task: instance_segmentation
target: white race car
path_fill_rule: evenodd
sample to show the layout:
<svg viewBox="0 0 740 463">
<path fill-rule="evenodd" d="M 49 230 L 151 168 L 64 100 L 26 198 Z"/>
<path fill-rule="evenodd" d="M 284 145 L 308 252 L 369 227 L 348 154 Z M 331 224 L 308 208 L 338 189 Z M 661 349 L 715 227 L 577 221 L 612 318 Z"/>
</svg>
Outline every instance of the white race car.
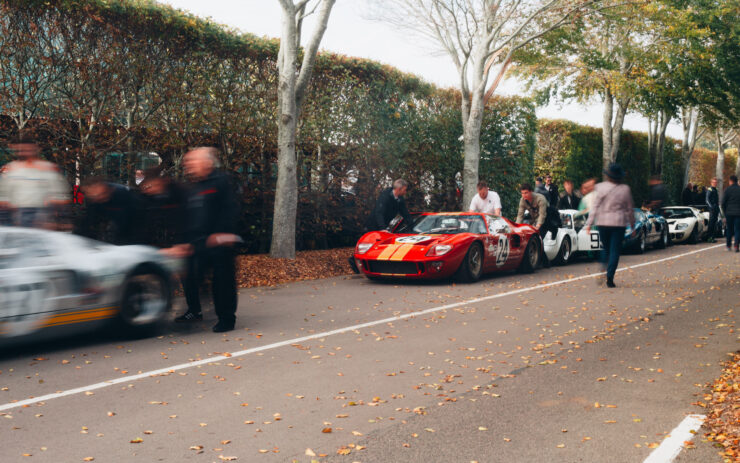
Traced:
<svg viewBox="0 0 740 463">
<path fill-rule="evenodd" d="M 724 221 L 725 216 L 721 209 L 718 214 L 717 221 L 715 228 L 715 238 L 720 237 L 724 237 L 726 230 L 726 224 Z M 709 226 L 710 216 L 710 209 L 708 205 L 704 204 L 705 205 L 692 205 L 692 207 L 700 211 L 701 215 L 705 219 L 704 222 L 707 227 Z"/>
<path fill-rule="evenodd" d="M 661 211 L 668 223 L 671 241 L 675 243 L 686 242 L 691 244 L 695 244 L 704 237 L 708 230 L 705 219 L 699 210 L 695 208 L 687 206 L 673 206 L 661 208 Z"/>
<path fill-rule="evenodd" d="M 172 279 L 182 266 L 180 260 L 166 257 L 149 246 L 114 246 L 66 233 L 11 227 L 0 227 L 0 344 L 5 344 L 37 340 L 90 331 L 110 324 L 131 334 L 141 334 L 153 331 L 165 318 L 171 306 L 173 288 Z"/>
<path fill-rule="evenodd" d="M 562 224 L 558 231 L 557 236 L 553 237 L 551 232 L 548 232 L 543 241 L 545 253 L 550 261 L 555 264 L 564 265 L 568 263 L 575 254 L 602 250 L 602 244 L 600 240 L 598 231 L 593 229 L 587 233 L 585 229 L 585 225 L 588 215 L 575 210 L 559 210 Z"/>
</svg>

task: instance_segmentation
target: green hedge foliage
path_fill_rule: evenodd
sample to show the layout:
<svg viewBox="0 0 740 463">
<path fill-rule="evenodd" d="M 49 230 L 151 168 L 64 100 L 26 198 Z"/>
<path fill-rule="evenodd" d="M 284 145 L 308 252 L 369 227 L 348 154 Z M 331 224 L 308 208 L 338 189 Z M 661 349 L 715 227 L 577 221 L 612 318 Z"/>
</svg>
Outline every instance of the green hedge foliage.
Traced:
<svg viewBox="0 0 740 463">
<path fill-rule="evenodd" d="M 14 137 L 21 125 L 39 139 L 46 155 L 60 165 L 71 181 L 102 172 L 107 153 L 123 153 L 127 160 L 119 181 L 130 182 L 139 153 L 157 152 L 168 175 L 180 176 L 179 161 L 190 146 L 213 145 L 221 149 L 223 167 L 238 179 L 243 201 L 241 231 L 252 253 L 269 250 L 276 172 L 277 40 L 257 38 L 146 0 L 0 0 L 0 109 L 0 138 Z M 459 92 L 438 88 L 416 77 L 376 62 L 323 52 L 318 58 L 298 133 L 299 182 L 298 245 L 302 249 L 353 245 L 380 190 L 400 176 L 411 181 L 410 204 L 411 210 L 460 210 L 462 151 Z M 489 101 L 483 127 L 481 173 L 502 196 L 505 214 L 513 216 L 518 199 L 516 184 L 532 178 L 537 127 L 533 103 L 521 98 L 494 98 Z M 22 124 L 14 114 L 34 114 L 31 120 Z M 32 95 L 24 93 L 27 83 L 42 91 Z"/>
<path fill-rule="evenodd" d="M 602 177 L 602 129 L 583 126 L 570 121 L 560 120 L 539 120 L 538 141 L 535 157 L 535 171 L 537 175 L 551 174 L 558 185 L 567 179 L 574 181 L 576 188 L 589 178 L 595 178 L 600 181 Z M 625 181 L 631 188 L 635 204 L 639 207 L 649 196 L 650 159 L 648 148 L 648 137 L 646 133 L 627 131 L 623 131 L 621 138 L 617 161 L 625 170 L 627 175 Z M 668 202 L 675 203 L 680 197 L 682 175 L 680 165 L 680 142 L 668 138 L 664 154 L 663 182 L 667 185 L 670 197 Z"/>
</svg>

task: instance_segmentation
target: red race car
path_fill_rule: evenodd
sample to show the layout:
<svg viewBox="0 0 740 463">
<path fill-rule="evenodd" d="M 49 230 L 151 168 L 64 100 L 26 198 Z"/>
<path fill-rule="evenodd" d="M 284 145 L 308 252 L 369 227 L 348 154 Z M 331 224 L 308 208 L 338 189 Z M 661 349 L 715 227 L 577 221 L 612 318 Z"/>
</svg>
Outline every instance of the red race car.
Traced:
<svg viewBox="0 0 740 463">
<path fill-rule="evenodd" d="M 394 278 L 439 279 L 454 276 L 461 281 L 476 282 L 483 273 L 508 270 L 533 271 L 541 258 L 542 247 L 537 231 L 530 225 L 516 224 L 504 218 L 480 213 L 461 212 L 457 213 L 430 213 L 414 214 L 412 224 L 401 223 L 394 226 L 392 231 L 373 231 L 362 236 L 356 246 L 354 255 L 358 268 L 369 278 Z"/>
</svg>

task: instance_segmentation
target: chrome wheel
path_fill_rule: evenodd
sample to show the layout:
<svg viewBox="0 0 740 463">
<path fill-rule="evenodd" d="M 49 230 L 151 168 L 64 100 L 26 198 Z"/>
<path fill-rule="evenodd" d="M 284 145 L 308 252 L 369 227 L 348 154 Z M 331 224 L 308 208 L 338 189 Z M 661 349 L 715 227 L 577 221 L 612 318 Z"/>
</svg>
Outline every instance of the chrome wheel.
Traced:
<svg viewBox="0 0 740 463">
<path fill-rule="evenodd" d="M 535 246 L 530 246 L 528 247 L 529 251 L 527 257 L 526 257 L 528 260 L 531 267 L 534 268 L 537 266 L 539 258 L 538 246 L 534 245 Z"/>
<path fill-rule="evenodd" d="M 482 254 L 480 246 L 474 246 L 470 248 L 469 259 L 469 266 L 470 274 L 475 276 L 480 274 L 482 269 Z"/>
<path fill-rule="evenodd" d="M 567 263 L 569 261 L 571 253 L 571 245 L 570 240 L 566 238 L 563 242 L 562 247 L 562 259 L 563 263 Z"/>
</svg>

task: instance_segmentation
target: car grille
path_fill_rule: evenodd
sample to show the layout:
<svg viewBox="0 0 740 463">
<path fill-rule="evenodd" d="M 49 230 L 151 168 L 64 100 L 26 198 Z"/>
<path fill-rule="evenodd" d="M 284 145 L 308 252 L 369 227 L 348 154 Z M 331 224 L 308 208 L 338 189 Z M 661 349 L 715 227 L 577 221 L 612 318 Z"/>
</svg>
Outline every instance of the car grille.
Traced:
<svg viewBox="0 0 740 463">
<path fill-rule="evenodd" d="M 384 261 L 371 260 L 367 261 L 368 269 L 371 273 L 394 274 L 415 275 L 420 273 L 419 268 L 415 262 L 391 261 Z"/>
</svg>

